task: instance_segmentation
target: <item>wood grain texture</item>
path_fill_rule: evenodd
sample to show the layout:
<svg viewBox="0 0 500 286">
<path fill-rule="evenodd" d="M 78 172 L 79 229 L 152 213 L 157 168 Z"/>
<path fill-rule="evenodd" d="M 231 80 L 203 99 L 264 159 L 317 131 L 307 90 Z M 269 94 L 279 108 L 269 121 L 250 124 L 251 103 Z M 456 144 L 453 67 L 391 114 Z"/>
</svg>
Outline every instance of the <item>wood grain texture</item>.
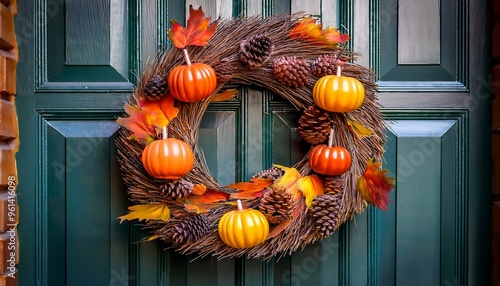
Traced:
<svg viewBox="0 0 500 286">
<path fill-rule="evenodd" d="M 9 50 L 13 49 L 17 46 L 16 39 L 14 31 L 14 27 L 13 14 L 6 6 L 0 5 L 0 49 Z"/>
<path fill-rule="evenodd" d="M 0 55 L 0 93 L 4 94 L 15 95 L 16 93 L 16 73 L 17 61 L 13 59 L 9 56 L 4 55 Z"/>
<path fill-rule="evenodd" d="M 18 133 L 17 118 L 14 102 L 9 100 L 0 99 L 0 140 L 8 141 L 14 139 L 18 137 Z"/>
</svg>

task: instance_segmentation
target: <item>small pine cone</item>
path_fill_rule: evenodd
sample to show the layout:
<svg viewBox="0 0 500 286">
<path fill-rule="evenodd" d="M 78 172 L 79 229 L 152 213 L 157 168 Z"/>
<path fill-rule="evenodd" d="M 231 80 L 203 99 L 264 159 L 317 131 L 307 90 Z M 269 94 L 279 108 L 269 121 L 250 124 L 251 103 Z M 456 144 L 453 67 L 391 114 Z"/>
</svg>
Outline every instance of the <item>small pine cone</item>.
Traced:
<svg viewBox="0 0 500 286">
<path fill-rule="evenodd" d="M 336 193 L 332 194 L 322 194 L 315 197 L 312 201 L 311 210 L 311 214 L 314 222 L 316 233 L 320 239 L 324 238 L 331 235 L 336 229 L 340 211 L 342 206 L 342 197 L 343 193 Z"/>
<path fill-rule="evenodd" d="M 312 144 L 319 144 L 325 141 L 329 136 L 331 128 L 331 121 L 330 114 L 322 110 L 314 105 L 312 105 L 305 109 L 302 115 L 299 120 L 299 125 L 298 130 L 299 134 L 303 139 Z"/>
<path fill-rule="evenodd" d="M 261 171 L 252 176 L 253 179 L 257 178 L 270 179 L 275 180 L 281 177 L 284 173 L 285 172 L 281 169 L 277 167 L 274 166 L 266 170 Z"/>
<path fill-rule="evenodd" d="M 162 194 L 167 196 L 173 199 L 183 198 L 189 195 L 194 187 L 193 183 L 190 182 L 182 179 L 180 179 L 176 181 L 169 181 L 160 187 Z"/>
<path fill-rule="evenodd" d="M 273 71 L 273 75 L 279 82 L 288 86 L 295 87 L 305 86 L 308 82 L 307 75 L 309 72 L 309 66 L 303 58 L 294 56 L 288 57 L 282 56 L 284 57 L 279 57 L 274 60 L 272 66 Z"/>
<path fill-rule="evenodd" d="M 332 177 L 326 177 L 324 181 L 325 192 L 328 193 L 336 193 L 343 192 L 343 191 L 345 187 L 345 181 L 343 176 L 334 176 Z"/>
<path fill-rule="evenodd" d="M 274 46 L 271 41 L 266 35 L 262 34 L 258 34 L 251 36 L 242 42 L 241 42 L 239 51 L 240 59 L 243 65 L 251 69 L 260 68 L 264 63 L 268 61 L 271 56 Z"/>
<path fill-rule="evenodd" d="M 262 197 L 259 206 L 259 210 L 264 214 L 268 221 L 272 224 L 279 224 L 283 222 L 288 219 L 291 215 L 292 209 L 292 197 L 290 193 L 285 192 L 284 187 L 272 187 L 267 190 Z"/>
<path fill-rule="evenodd" d="M 191 215 L 172 226 L 172 241 L 175 243 L 181 244 L 194 242 L 205 236 L 208 233 L 210 225 L 209 221 L 206 215 L 198 214 L 194 215 Z"/>
<path fill-rule="evenodd" d="M 151 101 L 155 101 L 160 99 L 162 97 L 168 93 L 168 85 L 166 81 L 160 76 L 156 74 L 150 79 L 149 79 L 143 88 L 143 92 L 144 98 Z"/>
<path fill-rule="evenodd" d="M 227 81 L 231 79 L 234 75 L 234 66 L 229 62 L 231 61 L 227 58 L 223 58 L 223 59 L 219 61 L 215 64 L 213 68 L 216 74 L 217 80 L 218 83 L 222 83 Z"/>
<path fill-rule="evenodd" d="M 338 65 L 343 66 L 344 62 L 344 61 L 340 59 L 337 55 L 333 54 L 325 54 L 327 55 L 322 55 L 320 56 L 312 63 L 311 68 L 311 73 L 317 77 L 321 77 L 327 75 L 331 75 L 336 74 L 336 69 Z"/>
</svg>

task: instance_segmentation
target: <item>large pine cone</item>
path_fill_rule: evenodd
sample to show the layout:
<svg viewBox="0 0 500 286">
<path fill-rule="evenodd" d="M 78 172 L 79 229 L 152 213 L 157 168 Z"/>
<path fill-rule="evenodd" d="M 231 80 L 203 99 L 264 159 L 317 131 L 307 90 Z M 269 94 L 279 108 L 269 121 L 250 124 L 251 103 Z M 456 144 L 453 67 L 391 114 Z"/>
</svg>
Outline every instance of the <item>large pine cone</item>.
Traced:
<svg viewBox="0 0 500 286">
<path fill-rule="evenodd" d="M 331 75 L 336 74 L 336 70 L 337 66 L 342 66 L 345 62 L 339 58 L 338 57 L 337 55 L 333 54 L 325 54 L 327 55 L 322 55 L 320 56 L 312 63 L 311 68 L 311 73 L 317 77 L 321 77 L 327 75 Z"/>
<path fill-rule="evenodd" d="M 198 214 L 194 215 L 191 215 L 172 226 L 172 242 L 181 244 L 194 242 L 205 236 L 208 233 L 210 225 L 209 221 L 206 215 Z"/>
<path fill-rule="evenodd" d="M 213 68 L 216 74 L 217 80 L 218 83 L 222 83 L 227 81 L 231 79 L 234 75 L 234 66 L 230 63 L 230 59 L 224 58 L 216 63 Z"/>
<path fill-rule="evenodd" d="M 324 181 L 325 193 L 336 193 L 343 192 L 345 187 L 345 181 L 344 176 L 340 176 L 326 177 Z"/>
<path fill-rule="evenodd" d="M 291 215 L 292 209 L 292 198 L 291 194 L 285 191 L 284 187 L 271 187 L 266 191 L 262 197 L 259 205 L 259 209 L 266 217 L 270 224 L 279 224 L 283 222 L 288 219 Z"/>
<path fill-rule="evenodd" d="M 266 170 L 261 171 L 252 176 L 253 179 L 257 178 L 270 179 L 275 180 L 281 177 L 284 173 L 285 172 L 281 169 L 277 167 L 274 166 Z"/>
<path fill-rule="evenodd" d="M 240 60 L 244 66 L 253 69 L 261 67 L 264 63 L 268 61 L 271 56 L 274 46 L 271 41 L 266 35 L 262 34 L 258 34 L 249 37 L 240 44 L 240 51 L 239 49 Z"/>
<path fill-rule="evenodd" d="M 299 134 L 303 139 L 312 144 L 319 144 L 325 141 L 329 136 L 331 128 L 331 118 L 329 113 L 322 110 L 314 105 L 312 105 L 305 109 L 302 115 L 299 120 L 299 125 L 298 130 Z"/>
<path fill-rule="evenodd" d="M 166 81 L 160 76 L 156 74 L 150 79 L 149 79 L 143 88 L 143 92 L 144 98 L 151 101 L 155 101 L 160 99 L 168 93 L 168 85 Z"/>
<path fill-rule="evenodd" d="M 272 67 L 273 71 L 273 75 L 279 82 L 288 86 L 295 87 L 305 86 L 308 82 L 307 75 L 309 72 L 309 66 L 303 58 L 294 56 L 288 57 L 285 56 L 274 59 Z"/>
<path fill-rule="evenodd" d="M 340 193 L 322 194 L 315 197 L 312 201 L 311 210 L 311 214 L 314 222 L 316 234 L 318 238 L 322 239 L 332 234 L 336 230 L 339 217 L 339 213 L 342 207 L 342 198 L 343 192 Z"/>
<path fill-rule="evenodd" d="M 188 181 L 181 179 L 180 179 L 176 181 L 169 181 L 164 184 L 160 187 L 162 194 L 173 199 L 183 198 L 189 195 L 194 187 L 194 184 Z"/>
</svg>

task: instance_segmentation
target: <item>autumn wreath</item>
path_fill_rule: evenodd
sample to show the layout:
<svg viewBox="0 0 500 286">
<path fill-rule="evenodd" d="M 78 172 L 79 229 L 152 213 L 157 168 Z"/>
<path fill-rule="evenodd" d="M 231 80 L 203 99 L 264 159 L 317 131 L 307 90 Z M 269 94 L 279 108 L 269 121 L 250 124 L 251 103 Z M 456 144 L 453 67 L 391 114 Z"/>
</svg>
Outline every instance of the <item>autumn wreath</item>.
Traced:
<svg viewBox="0 0 500 286">
<path fill-rule="evenodd" d="M 385 139 L 383 133 L 385 126 L 377 103 L 374 76 L 369 70 L 353 62 L 353 54 L 345 49 L 348 36 L 333 28 L 324 28 L 315 18 L 304 15 L 277 15 L 266 18 L 242 17 L 211 22 L 200 9 L 191 8 L 186 28 L 173 21 L 168 34 L 173 45 L 144 68 L 138 85 L 125 108 L 126 116 L 117 120 L 122 129 L 117 140 L 119 162 L 131 204 L 129 211 L 121 220 L 146 220 L 145 227 L 152 232 L 150 239 L 163 239 L 183 254 L 212 255 L 219 258 L 241 256 L 268 259 L 274 256 L 287 254 L 330 235 L 346 221 L 364 210 L 368 203 L 384 209 L 388 206 L 388 193 L 393 187 L 394 182 L 381 167 Z M 302 138 L 310 143 L 311 149 L 301 161 L 290 167 L 275 165 L 254 175 L 250 181 L 221 186 L 210 174 L 197 144 L 202 116 L 211 102 L 230 100 L 237 96 L 237 87 L 243 85 L 265 88 L 284 98 L 301 112 L 298 131 Z"/>
</svg>

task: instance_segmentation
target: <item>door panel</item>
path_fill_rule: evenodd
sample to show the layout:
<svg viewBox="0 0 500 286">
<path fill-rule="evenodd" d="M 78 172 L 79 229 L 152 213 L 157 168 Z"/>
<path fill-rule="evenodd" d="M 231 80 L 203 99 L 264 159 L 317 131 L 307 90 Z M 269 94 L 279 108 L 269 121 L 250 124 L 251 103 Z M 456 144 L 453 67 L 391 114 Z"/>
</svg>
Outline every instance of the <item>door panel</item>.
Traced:
<svg viewBox="0 0 500 286">
<path fill-rule="evenodd" d="M 468 31 L 481 26 L 484 9 L 481 1 L 424 1 L 418 4 L 405 0 L 320 1 L 276 0 L 218 1 L 118 0 L 80 1 L 48 0 L 33 3 L 20 2 L 16 21 L 20 51 L 17 104 L 21 143 L 18 160 L 21 219 L 19 227 L 21 248 L 20 285 L 399 285 L 485 285 L 487 274 L 486 250 L 487 232 L 475 222 L 487 219 L 487 212 L 480 208 L 489 189 L 483 186 L 487 161 L 467 159 L 483 147 L 486 100 L 478 83 L 486 77 L 480 68 L 487 60 L 470 51 L 479 47 L 468 45 Z M 143 242 L 151 234 L 138 223 L 121 223 L 115 218 L 127 212 L 128 200 L 121 180 L 114 142 L 119 130 L 114 120 L 123 113 L 123 104 L 131 92 L 143 65 L 168 45 L 166 34 L 170 18 L 185 23 L 188 4 L 201 5 L 211 18 L 278 14 L 305 11 L 321 18 L 325 26 L 344 26 L 351 36 L 350 47 L 360 52 L 358 62 L 371 67 L 379 75 L 380 99 L 389 128 L 384 165 L 397 182 L 388 211 L 380 211 L 371 207 L 348 222 L 329 238 L 294 253 L 266 261 L 240 258 L 219 260 L 209 257 L 197 259 L 169 250 L 167 244 L 157 241 Z M 210 106 L 201 123 L 198 148 L 204 155 L 211 173 L 222 185 L 247 180 L 256 172 L 268 168 L 274 163 L 290 166 L 302 159 L 309 147 L 297 133 L 298 111 L 269 91 L 241 86 L 237 98 Z M 428 51 L 416 53 L 409 48 L 416 46 L 430 47 Z M 485 35 L 474 33 L 475 43 L 481 43 Z M 417 26 L 422 28 L 413 38 L 407 35 Z M 429 21 L 414 23 L 425 16 Z"/>
</svg>

